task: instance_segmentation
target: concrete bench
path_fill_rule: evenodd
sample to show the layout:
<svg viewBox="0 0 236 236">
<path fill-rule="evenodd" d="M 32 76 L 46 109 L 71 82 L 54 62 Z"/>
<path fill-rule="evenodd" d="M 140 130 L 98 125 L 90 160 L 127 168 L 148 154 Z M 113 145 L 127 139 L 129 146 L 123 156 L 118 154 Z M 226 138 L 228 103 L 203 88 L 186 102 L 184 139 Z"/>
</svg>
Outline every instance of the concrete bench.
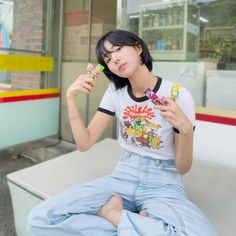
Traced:
<svg viewBox="0 0 236 236">
<path fill-rule="evenodd" d="M 51 196 L 66 189 L 71 186 L 81 184 L 105 175 L 110 174 L 113 168 L 117 162 L 122 151 L 116 140 L 106 139 L 94 145 L 88 152 L 83 152 L 76 151 L 69 153 L 48 161 L 7 175 L 8 183 L 10 189 L 14 213 L 14 217 L 16 230 L 18 236 L 28 236 L 26 229 L 27 216 L 32 208 L 37 204 Z M 186 186 L 186 190 L 191 200 L 197 204 L 205 213 L 208 216 L 220 235 L 225 236 L 235 236 L 235 231 L 236 197 L 236 175 L 235 168 L 224 167 L 218 164 L 214 164 L 196 160 L 194 163 L 191 173 L 186 175 L 184 179 Z"/>
</svg>

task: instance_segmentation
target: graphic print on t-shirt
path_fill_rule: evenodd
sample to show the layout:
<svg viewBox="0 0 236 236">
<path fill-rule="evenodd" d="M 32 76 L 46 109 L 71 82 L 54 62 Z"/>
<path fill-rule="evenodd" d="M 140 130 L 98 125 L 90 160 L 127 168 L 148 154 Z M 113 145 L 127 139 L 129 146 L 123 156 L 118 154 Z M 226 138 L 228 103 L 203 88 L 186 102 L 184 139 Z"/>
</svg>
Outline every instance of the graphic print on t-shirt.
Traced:
<svg viewBox="0 0 236 236">
<path fill-rule="evenodd" d="M 147 147 L 153 149 L 160 149 L 162 146 L 163 148 L 161 138 L 158 134 L 158 130 L 162 127 L 160 126 L 162 125 L 151 122 L 157 112 L 154 113 L 153 108 L 148 107 L 148 105 L 142 106 L 135 105 L 133 106 L 127 106 L 123 111 L 122 117 L 123 121 L 123 122 L 120 123 L 120 133 L 123 139 L 127 142 L 131 144 L 134 144 L 138 146 Z"/>
</svg>

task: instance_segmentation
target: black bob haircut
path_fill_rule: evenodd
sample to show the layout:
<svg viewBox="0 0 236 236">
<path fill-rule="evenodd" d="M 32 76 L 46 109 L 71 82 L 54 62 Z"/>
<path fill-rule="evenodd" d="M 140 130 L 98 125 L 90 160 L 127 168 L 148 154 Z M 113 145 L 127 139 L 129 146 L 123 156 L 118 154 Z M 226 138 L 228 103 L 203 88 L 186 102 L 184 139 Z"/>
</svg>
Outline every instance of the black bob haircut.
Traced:
<svg viewBox="0 0 236 236">
<path fill-rule="evenodd" d="M 97 43 L 96 47 L 96 51 L 98 63 L 104 66 L 105 67 L 103 72 L 107 77 L 107 78 L 113 82 L 114 82 L 116 89 L 118 89 L 122 88 L 127 85 L 129 85 L 129 80 L 126 78 L 120 77 L 110 71 L 104 60 L 104 55 L 109 52 L 105 49 L 104 44 L 104 42 L 107 41 L 113 45 L 116 46 L 135 46 L 139 45 L 142 49 L 141 57 L 142 63 L 146 65 L 150 72 L 151 70 L 152 72 L 152 59 L 149 51 L 144 41 L 136 35 L 128 31 L 122 30 L 115 30 L 109 32 L 100 38 L 100 39 Z"/>
</svg>

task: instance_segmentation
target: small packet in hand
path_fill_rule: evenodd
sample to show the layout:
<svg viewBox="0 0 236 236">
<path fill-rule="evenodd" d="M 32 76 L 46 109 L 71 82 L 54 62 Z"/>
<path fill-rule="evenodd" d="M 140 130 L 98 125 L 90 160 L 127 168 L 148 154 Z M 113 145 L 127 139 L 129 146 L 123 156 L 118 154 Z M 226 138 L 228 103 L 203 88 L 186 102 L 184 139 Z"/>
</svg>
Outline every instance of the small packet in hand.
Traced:
<svg viewBox="0 0 236 236">
<path fill-rule="evenodd" d="M 158 97 L 150 88 L 147 88 L 144 92 L 147 97 L 156 105 L 166 105 L 164 101 L 163 102 L 163 98 Z"/>
<path fill-rule="evenodd" d="M 86 69 L 87 74 L 91 75 L 89 77 L 89 78 L 93 78 L 94 79 L 98 77 L 104 69 L 104 66 L 100 65 L 101 64 L 96 64 L 88 63 L 87 70 Z"/>
</svg>

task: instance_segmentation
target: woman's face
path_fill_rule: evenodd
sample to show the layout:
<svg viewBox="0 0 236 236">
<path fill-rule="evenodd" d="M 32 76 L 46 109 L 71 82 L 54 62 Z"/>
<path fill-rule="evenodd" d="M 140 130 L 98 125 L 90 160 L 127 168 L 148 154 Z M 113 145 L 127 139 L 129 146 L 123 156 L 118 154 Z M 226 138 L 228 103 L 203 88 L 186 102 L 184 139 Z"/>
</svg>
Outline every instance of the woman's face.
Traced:
<svg viewBox="0 0 236 236">
<path fill-rule="evenodd" d="M 121 77 L 127 78 L 132 77 L 132 76 L 137 70 L 140 65 L 141 67 L 141 59 L 140 55 L 142 51 L 141 47 L 137 45 L 138 46 L 116 46 L 105 40 L 104 45 L 104 46 L 109 53 L 108 53 L 104 56 L 104 60 L 111 72 Z"/>
</svg>

